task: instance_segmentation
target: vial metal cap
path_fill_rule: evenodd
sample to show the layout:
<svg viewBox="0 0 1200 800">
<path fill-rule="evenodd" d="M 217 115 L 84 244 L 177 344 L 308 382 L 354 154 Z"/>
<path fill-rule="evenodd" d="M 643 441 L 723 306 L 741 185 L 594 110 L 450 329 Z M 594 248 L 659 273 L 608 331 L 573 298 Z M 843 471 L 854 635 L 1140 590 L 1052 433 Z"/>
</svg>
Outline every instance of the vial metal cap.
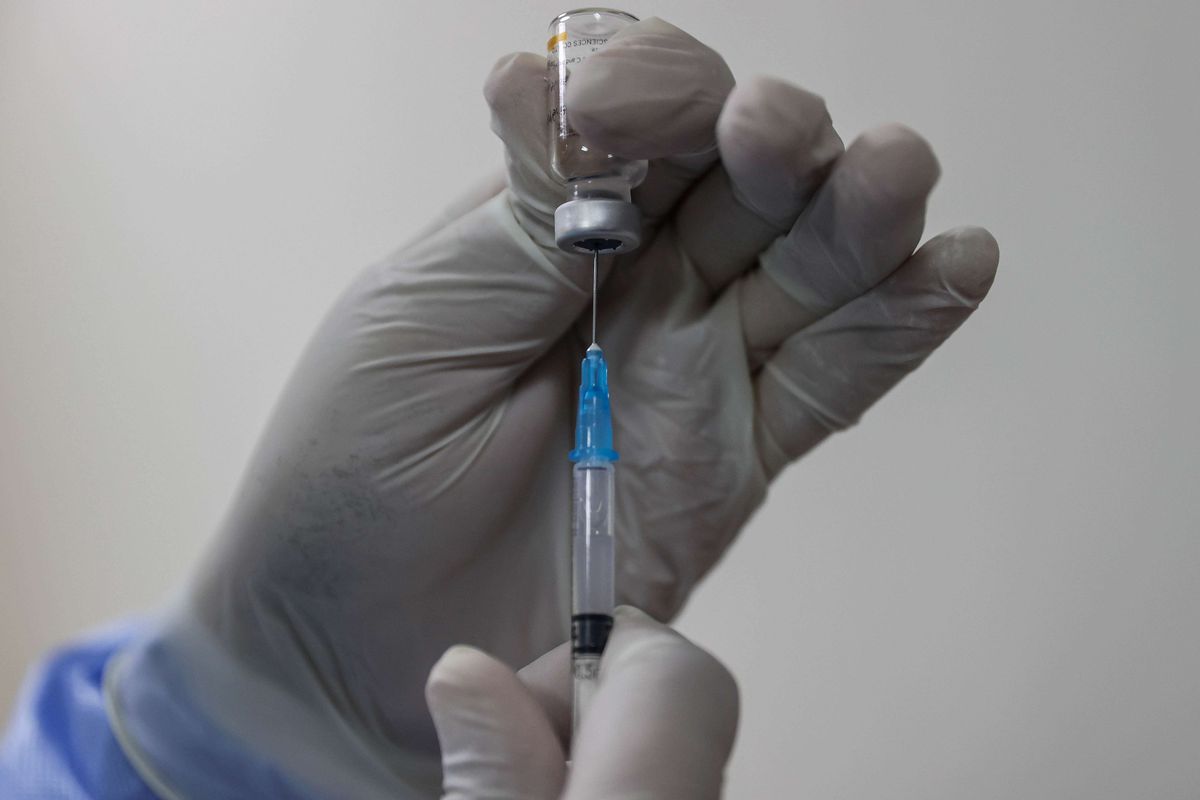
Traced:
<svg viewBox="0 0 1200 800">
<path fill-rule="evenodd" d="M 562 250 L 575 253 L 622 253 L 634 250 L 641 244 L 641 214 L 636 205 L 624 200 L 600 198 L 580 198 L 566 202 L 557 208 L 554 215 L 556 244 Z"/>
</svg>

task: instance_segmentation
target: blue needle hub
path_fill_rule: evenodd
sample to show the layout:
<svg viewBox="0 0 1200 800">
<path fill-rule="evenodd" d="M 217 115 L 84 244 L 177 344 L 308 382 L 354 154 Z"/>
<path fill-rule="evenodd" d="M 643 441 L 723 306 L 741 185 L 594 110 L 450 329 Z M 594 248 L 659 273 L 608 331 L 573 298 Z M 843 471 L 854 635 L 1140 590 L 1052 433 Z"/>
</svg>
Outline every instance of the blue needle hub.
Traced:
<svg viewBox="0 0 1200 800">
<path fill-rule="evenodd" d="M 616 461 L 619 457 L 613 446 L 613 436 L 606 362 L 602 350 L 596 343 L 591 343 L 582 362 L 576 431 L 576 447 L 569 454 L 570 462 L 578 462 L 595 460 L 606 461 Z"/>
</svg>

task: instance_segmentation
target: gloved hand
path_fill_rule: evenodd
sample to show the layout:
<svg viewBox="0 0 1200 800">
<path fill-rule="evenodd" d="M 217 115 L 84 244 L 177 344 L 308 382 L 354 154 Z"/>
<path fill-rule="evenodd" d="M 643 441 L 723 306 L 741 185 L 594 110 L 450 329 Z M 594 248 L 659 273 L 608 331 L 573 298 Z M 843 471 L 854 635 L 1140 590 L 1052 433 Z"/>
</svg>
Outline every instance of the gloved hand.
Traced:
<svg viewBox="0 0 1200 800">
<path fill-rule="evenodd" d="M 425 693 L 441 740 L 445 799 L 531 800 L 635 797 L 662 800 L 702 800 L 720 797 L 724 767 L 729 756 L 737 724 L 738 700 L 736 685 L 727 670 L 709 654 L 633 607 L 617 608 L 594 706 L 578 732 L 568 781 L 564 741 L 571 699 L 568 646 L 560 646 L 517 674 L 497 660 L 469 646 L 452 647 L 433 668 Z"/>
<path fill-rule="evenodd" d="M 567 637 L 569 464 L 576 370 L 584 347 L 591 274 L 588 258 L 554 248 L 551 214 L 566 192 L 548 172 L 544 57 L 520 53 L 500 60 L 485 85 L 495 130 L 506 145 L 507 178 L 477 188 L 398 254 L 364 271 L 334 305 L 301 359 L 266 430 L 214 548 L 172 615 L 109 671 L 108 695 L 119 736 L 145 774 L 179 796 L 236 797 L 236 787 L 287 788 L 293 796 L 394 797 L 438 790 L 437 740 L 422 694 L 428 670 L 451 644 L 468 643 L 519 666 Z M 996 242 L 981 229 L 958 229 L 934 238 L 918 250 L 927 197 L 940 172 L 929 146 L 912 131 L 895 125 L 866 132 L 844 152 L 821 98 L 779 80 L 757 77 L 736 86 L 720 55 L 665 22 L 653 18 L 626 28 L 573 73 L 569 91 L 574 124 L 594 147 L 651 162 L 648 177 L 634 195 L 648 223 L 641 251 L 603 261 L 599 329 L 609 366 L 620 465 L 617 500 L 618 599 L 668 621 L 737 534 L 778 472 L 834 431 L 847 427 L 964 321 L 990 287 L 997 261 Z M 233 777 L 229 759 L 250 763 Z"/>
</svg>

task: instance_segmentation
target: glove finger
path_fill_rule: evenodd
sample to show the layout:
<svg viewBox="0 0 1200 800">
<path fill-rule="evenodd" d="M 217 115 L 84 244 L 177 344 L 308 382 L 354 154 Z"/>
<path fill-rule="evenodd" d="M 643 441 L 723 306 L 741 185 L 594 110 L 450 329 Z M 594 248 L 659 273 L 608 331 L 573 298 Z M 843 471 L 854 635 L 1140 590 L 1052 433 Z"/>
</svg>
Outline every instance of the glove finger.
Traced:
<svg viewBox="0 0 1200 800">
<path fill-rule="evenodd" d="M 546 58 L 532 53 L 518 51 L 498 60 L 485 82 L 484 95 L 491 112 L 491 129 L 503 142 L 512 210 L 522 227 L 537 244 L 556 254 L 553 236 L 553 212 L 565 200 L 565 188 L 550 167 L 547 110 Z"/>
<path fill-rule="evenodd" d="M 788 231 L 845 149 L 834 129 L 823 98 L 775 78 L 760 77 L 738 85 L 727 100 L 717 125 L 721 164 L 699 182 L 682 203 L 676 221 L 680 246 L 711 290 L 717 292 L 752 265 L 771 242 Z"/>
<path fill-rule="evenodd" d="M 627 158 L 648 159 L 711 151 L 716 145 L 715 124 L 735 80 L 722 56 L 679 28 L 658 18 L 648 18 L 617 32 L 606 44 L 572 73 L 568 88 L 569 112 L 572 125 L 590 145 Z"/>
<path fill-rule="evenodd" d="M 564 749 L 570 749 L 570 740 L 573 691 L 570 662 L 570 642 L 565 642 L 518 671 L 518 676 L 538 702 L 559 737 Z M 637 609 L 624 606 L 617 609 L 613 630 L 604 658 L 601 680 L 603 687 L 614 672 L 626 669 L 629 664 L 628 654 L 631 649 L 652 644 L 657 637 L 663 639 L 665 650 L 683 650 L 684 660 L 690 657 L 711 658 L 667 627 L 655 621 Z M 732 702 L 717 711 L 726 716 L 723 722 L 735 728 L 737 711 L 736 687 L 726 687 L 733 695 Z M 716 663 L 714 673 L 708 677 L 720 686 L 729 675 Z M 686 681 L 691 671 L 677 672 L 673 679 Z M 713 697 L 729 700 L 726 693 L 713 691 Z M 694 665 L 704 672 L 715 664 Z M 701 734 L 713 732 L 708 726 L 701 726 Z M 608 703 L 607 699 L 593 700 L 593 710 L 597 703 Z M 674 663 L 669 658 L 662 666 Z M 620 722 L 628 728 L 628 719 Z M 598 723 L 587 722 L 590 728 Z"/>
<path fill-rule="evenodd" d="M 588 800 L 619 797 L 644 797 L 659 800 L 702 800 L 720 797 L 724 770 L 736 733 L 739 701 L 736 683 L 726 668 L 711 655 L 637 609 L 620 606 L 615 614 L 614 627 L 601 664 L 600 684 L 572 749 L 572 768 L 564 798 L 568 800 Z"/>
<path fill-rule="evenodd" d="M 881 284 L 788 339 L 761 370 L 756 381 L 755 441 L 764 470 L 771 478 L 830 434 L 855 424 L 862 413 L 905 376 L 919 366 L 970 315 L 986 295 L 994 278 L 999 256 L 995 239 L 982 228 L 959 228 L 932 239 Z"/>
<path fill-rule="evenodd" d="M 573 693 L 571 679 L 571 643 L 567 640 L 518 671 L 518 676 L 540 705 L 565 751 L 569 749 L 571 732 Z"/>
<path fill-rule="evenodd" d="M 734 85 L 734 77 L 721 55 L 677 27 L 657 18 L 648 18 L 616 33 L 606 44 L 573 73 L 567 89 L 571 120 L 583 139 L 596 148 L 625 157 L 651 161 L 646 181 L 633 194 L 649 226 L 668 212 L 703 173 L 717 160 L 716 127 L 723 105 Z"/>
<path fill-rule="evenodd" d="M 565 779 L 565 758 L 557 737 L 537 702 L 509 667 L 480 651 L 463 645 L 449 649 L 432 669 L 426 687 L 426 697 L 442 749 L 444 797 L 450 800 L 558 798 Z"/>
<path fill-rule="evenodd" d="M 911 255 L 922 234 L 928 196 L 939 175 L 939 166 L 929 145 L 918 135 L 903 126 L 887 125 L 858 137 L 834 167 L 831 175 L 785 237 L 776 240 L 762 256 L 759 267 L 745 274 L 733 288 L 739 295 L 743 332 L 752 368 L 759 366 L 782 341 L 883 280 Z"/>
</svg>

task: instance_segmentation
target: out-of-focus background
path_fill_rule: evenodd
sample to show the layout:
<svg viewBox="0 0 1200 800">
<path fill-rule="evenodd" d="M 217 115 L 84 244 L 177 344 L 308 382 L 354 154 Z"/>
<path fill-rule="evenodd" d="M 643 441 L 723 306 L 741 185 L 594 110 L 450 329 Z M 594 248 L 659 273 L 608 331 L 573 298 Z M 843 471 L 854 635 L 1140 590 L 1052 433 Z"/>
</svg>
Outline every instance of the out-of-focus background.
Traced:
<svg viewBox="0 0 1200 800">
<path fill-rule="evenodd" d="M 740 680 L 744 716 L 728 779 L 731 798 L 1196 798 L 1200 792 L 1200 344 L 1198 243 L 1198 3 L 995 0 L 644 2 L 627 10 L 667 18 L 722 51 L 738 76 L 773 72 L 824 95 L 845 140 L 879 122 L 903 120 L 930 138 L 944 166 L 928 229 L 973 222 L 991 227 L 1003 246 L 1000 275 L 989 300 L 957 336 L 850 432 L 827 443 L 781 477 L 760 514 L 691 603 L 679 625 L 731 667 Z M 7 713 L 30 659 L 96 622 L 154 607 L 177 588 L 221 515 L 285 377 L 321 313 L 354 272 L 394 248 L 479 175 L 501 164 L 479 87 L 494 60 L 509 50 L 541 48 L 553 3 L 211 2 L 0 0 L 0 712 Z"/>
</svg>

